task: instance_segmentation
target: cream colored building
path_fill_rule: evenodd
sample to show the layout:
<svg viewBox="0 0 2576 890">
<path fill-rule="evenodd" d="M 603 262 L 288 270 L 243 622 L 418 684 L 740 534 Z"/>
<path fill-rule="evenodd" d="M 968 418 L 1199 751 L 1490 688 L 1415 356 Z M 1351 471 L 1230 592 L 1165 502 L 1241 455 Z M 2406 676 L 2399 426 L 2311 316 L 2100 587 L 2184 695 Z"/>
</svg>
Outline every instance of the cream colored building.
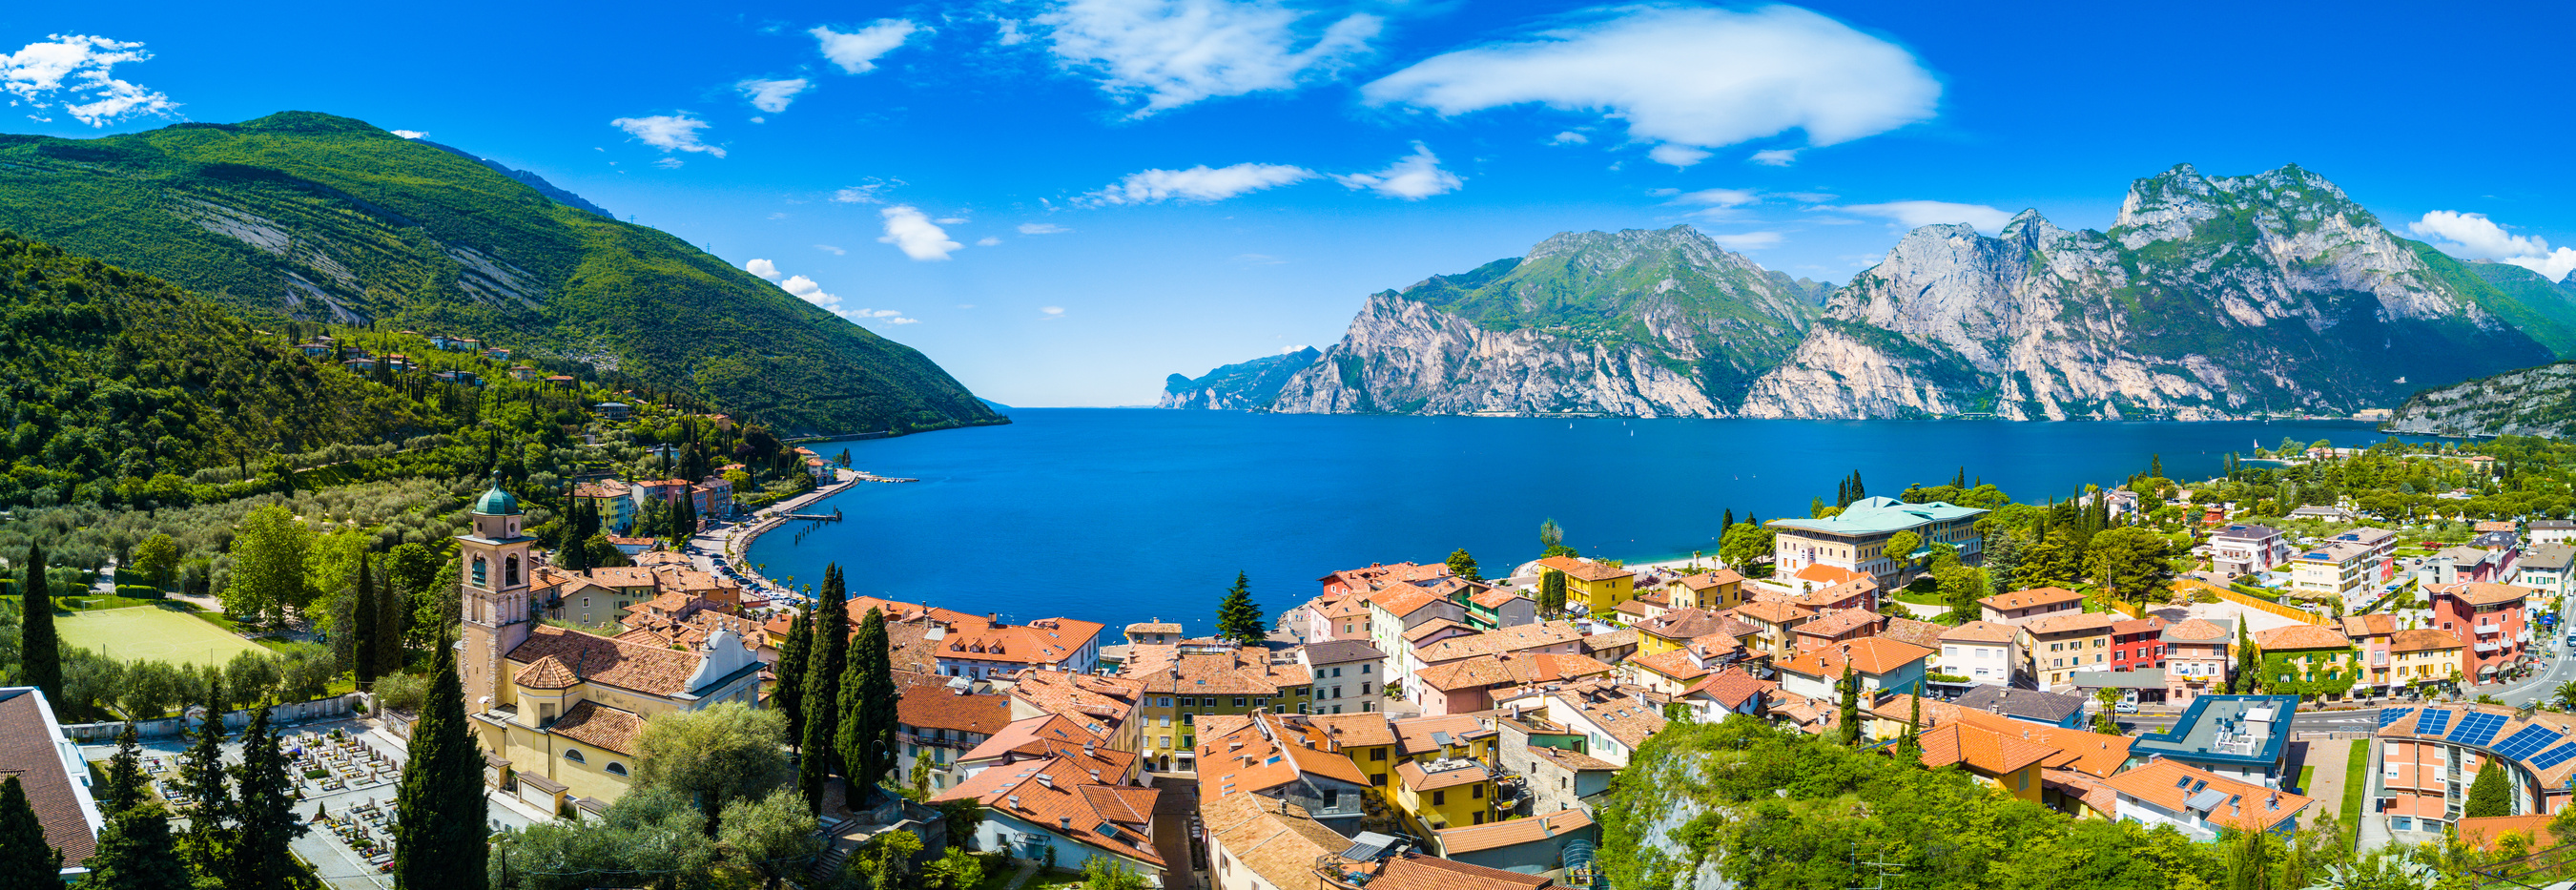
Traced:
<svg viewBox="0 0 2576 890">
<path fill-rule="evenodd" d="M 575 798 L 600 807 L 625 793 L 635 768 L 636 743 L 646 719 L 661 712 L 699 710 L 728 700 L 757 708 L 761 663 L 735 632 L 719 629 L 695 649 L 676 649 L 625 641 L 536 622 L 529 581 L 533 539 L 521 533 L 523 517 L 514 497 L 495 486 L 474 502 L 469 533 L 459 536 L 463 622 L 457 646 L 458 668 L 478 744 L 510 777 L 520 798 L 553 813 Z"/>
</svg>

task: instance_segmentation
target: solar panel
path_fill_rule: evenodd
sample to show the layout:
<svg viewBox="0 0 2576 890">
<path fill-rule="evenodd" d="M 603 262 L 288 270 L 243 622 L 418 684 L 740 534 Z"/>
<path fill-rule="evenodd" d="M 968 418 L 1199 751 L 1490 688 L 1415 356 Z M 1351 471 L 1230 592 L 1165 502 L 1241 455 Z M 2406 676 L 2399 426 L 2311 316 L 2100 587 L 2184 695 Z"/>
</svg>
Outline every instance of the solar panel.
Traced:
<svg viewBox="0 0 2576 890">
<path fill-rule="evenodd" d="M 2557 766 L 2572 757 L 2576 757 L 2576 742 L 2570 742 L 2550 749 L 2532 758 L 2529 763 L 2536 769 L 2544 770 Z"/>
<path fill-rule="evenodd" d="M 2563 738 L 2562 734 L 2538 725 L 2530 725 L 2508 737 L 2493 748 L 2499 755 L 2510 759 L 2527 760 L 2547 746 L 2556 743 Z"/>
<path fill-rule="evenodd" d="M 2401 720 L 2414 712 L 2414 708 L 2382 708 L 2379 712 L 2379 725 L 2383 728 Z"/>
<path fill-rule="evenodd" d="M 2484 746 L 2492 742 L 2495 736 L 2509 720 L 2507 716 L 2478 712 L 2471 712 L 2462 716 L 2458 726 L 2448 734 L 2447 740 L 2461 744 Z"/>
<path fill-rule="evenodd" d="M 2453 711 L 2429 708 L 2424 710 L 2416 728 L 2416 733 L 2420 735 L 2439 735 L 2449 726 Z"/>
</svg>

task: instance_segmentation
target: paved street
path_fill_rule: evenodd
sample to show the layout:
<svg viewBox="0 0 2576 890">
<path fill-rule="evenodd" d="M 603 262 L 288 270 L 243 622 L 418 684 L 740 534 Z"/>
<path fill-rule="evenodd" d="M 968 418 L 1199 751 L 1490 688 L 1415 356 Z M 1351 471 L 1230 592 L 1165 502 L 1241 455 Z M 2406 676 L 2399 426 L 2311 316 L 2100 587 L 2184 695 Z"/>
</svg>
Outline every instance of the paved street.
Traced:
<svg viewBox="0 0 2576 890">
<path fill-rule="evenodd" d="M 2301 750 L 2296 759 L 2300 767 L 2315 767 L 2308 787 L 2299 788 L 2297 792 L 2316 800 L 2317 804 L 2302 813 L 2300 823 L 2302 827 L 2313 825 L 2319 816 L 2340 812 L 2351 751 L 2351 742 L 2339 739 L 2329 740 L 2320 739 L 2293 743 Z"/>
</svg>

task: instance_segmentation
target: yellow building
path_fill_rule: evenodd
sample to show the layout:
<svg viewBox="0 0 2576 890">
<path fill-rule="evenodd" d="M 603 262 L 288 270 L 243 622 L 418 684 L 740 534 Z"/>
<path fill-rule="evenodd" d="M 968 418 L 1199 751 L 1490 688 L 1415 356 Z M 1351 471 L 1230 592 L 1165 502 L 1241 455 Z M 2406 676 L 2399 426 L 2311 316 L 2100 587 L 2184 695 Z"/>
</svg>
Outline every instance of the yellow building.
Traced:
<svg viewBox="0 0 2576 890">
<path fill-rule="evenodd" d="M 2292 625 L 2254 633 L 2253 640 L 2263 655 L 2263 680 L 2268 691 L 2270 683 L 2297 680 L 2314 682 L 2353 681 L 2358 686 L 2360 664 L 2350 639 L 2338 629 L 2306 624 Z M 2320 695 L 2321 699 L 2332 700 L 2336 695 Z"/>
<path fill-rule="evenodd" d="M 1634 573 L 1587 558 L 1558 556 L 1542 559 L 1539 563 L 1543 572 L 1553 571 L 1566 576 L 1566 602 L 1568 608 L 1596 615 L 1607 614 L 1634 596 Z"/>
<path fill-rule="evenodd" d="M 1736 607 L 1744 602 L 1743 577 L 1732 569 L 1720 569 L 1713 572 L 1705 572 L 1684 577 L 1676 588 L 1670 588 L 1669 609 L 1695 608 L 1713 612 Z"/>
<path fill-rule="evenodd" d="M 1404 762 L 1392 723 L 1382 711 L 1365 713 L 1311 716 L 1307 719 L 1320 726 L 1334 742 L 1338 751 L 1349 759 L 1368 779 L 1370 785 L 1385 794 L 1392 788 L 1396 766 Z M 1392 803 L 1392 794 L 1386 798 Z"/>
<path fill-rule="evenodd" d="M 1152 771 L 1195 771 L 1196 721 L 1205 716 L 1248 714 L 1258 709 L 1278 713 L 1302 713 L 1311 701 L 1311 670 L 1296 661 L 1273 661 L 1266 650 L 1243 650 L 1229 646 L 1201 647 L 1134 645 L 1123 669 L 1125 677 L 1143 684 L 1137 709 L 1139 750 Z"/>
<path fill-rule="evenodd" d="M 700 709 L 731 700 L 755 708 L 762 664 L 736 633 L 720 629 L 695 650 L 634 643 L 535 622 L 530 591 L 530 538 L 521 533 L 522 516 L 514 497 L 495 486 L 474 502 L 469 533 L 459 536 L 462 595 L 458 669 L 478 743 L 502 765 L 521 799 L 555 813 L 574 797 L 602 806 L 622 795 L 631 781 L 637 739 L 647 718 L 658 713 Z"/>
<path fill-rule="evenodd" d="M 2431 629 L 2411 629 L 2393 632 L 2391 645 L 2392 684 L 2402 685 L 2423 681 L 2448 681 L 2460 676 L 2463 664 L 2464 643 L 2453 632 Z"/>
<path fill-rule="evenodd" d="M 1443 829 L 1484 824 L 1496 817 L 1493 776 L 1483 764 L 1468 760 L 1433 760 L 1426 763 L 1405 762 L 1396 768 L 1395 802 L 1410 830 L 1422 837 Z"/>
<path fill-rule="evenodd" d="M 1931 769 L 1955 765 L 2000 791 L 2035 803 L 2041 802 L 2044 786 L 2041 772 L 2045 761 L 2061 752 L 2056 748 L 1962 721 L 1941 725 L 1920 733 L 1921 761 Z"/>
<path fill-rule="evenodd" d="M 2023 623 L 2018 639 L 2026 665 L 2025 670 L 2042 689 L 2050 689 L 2070 683 L 2074 672 L 2080 670 L 2108 670 L 2109 641 L 2114 620 L 2109 614 L 2099 613 L 2067 612 L 2042 616 Z"/>
</svg>

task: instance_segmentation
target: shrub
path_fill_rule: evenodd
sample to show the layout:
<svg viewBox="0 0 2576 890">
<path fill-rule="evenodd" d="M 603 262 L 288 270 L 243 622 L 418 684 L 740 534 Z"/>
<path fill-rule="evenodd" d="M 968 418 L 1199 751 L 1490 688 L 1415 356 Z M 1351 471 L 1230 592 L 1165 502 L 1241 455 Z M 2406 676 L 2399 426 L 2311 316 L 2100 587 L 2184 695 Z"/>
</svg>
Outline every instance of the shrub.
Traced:
<svg viewBox="0 0 2576 890">
<path fill-rule="evenodd" d="M 416 714 L 426 698 L 429 682 L 425 675 L 415 674 L 397 674 L 378 678 L 373 689 L 378 704 L 387 709 Z"/>
</svg>

